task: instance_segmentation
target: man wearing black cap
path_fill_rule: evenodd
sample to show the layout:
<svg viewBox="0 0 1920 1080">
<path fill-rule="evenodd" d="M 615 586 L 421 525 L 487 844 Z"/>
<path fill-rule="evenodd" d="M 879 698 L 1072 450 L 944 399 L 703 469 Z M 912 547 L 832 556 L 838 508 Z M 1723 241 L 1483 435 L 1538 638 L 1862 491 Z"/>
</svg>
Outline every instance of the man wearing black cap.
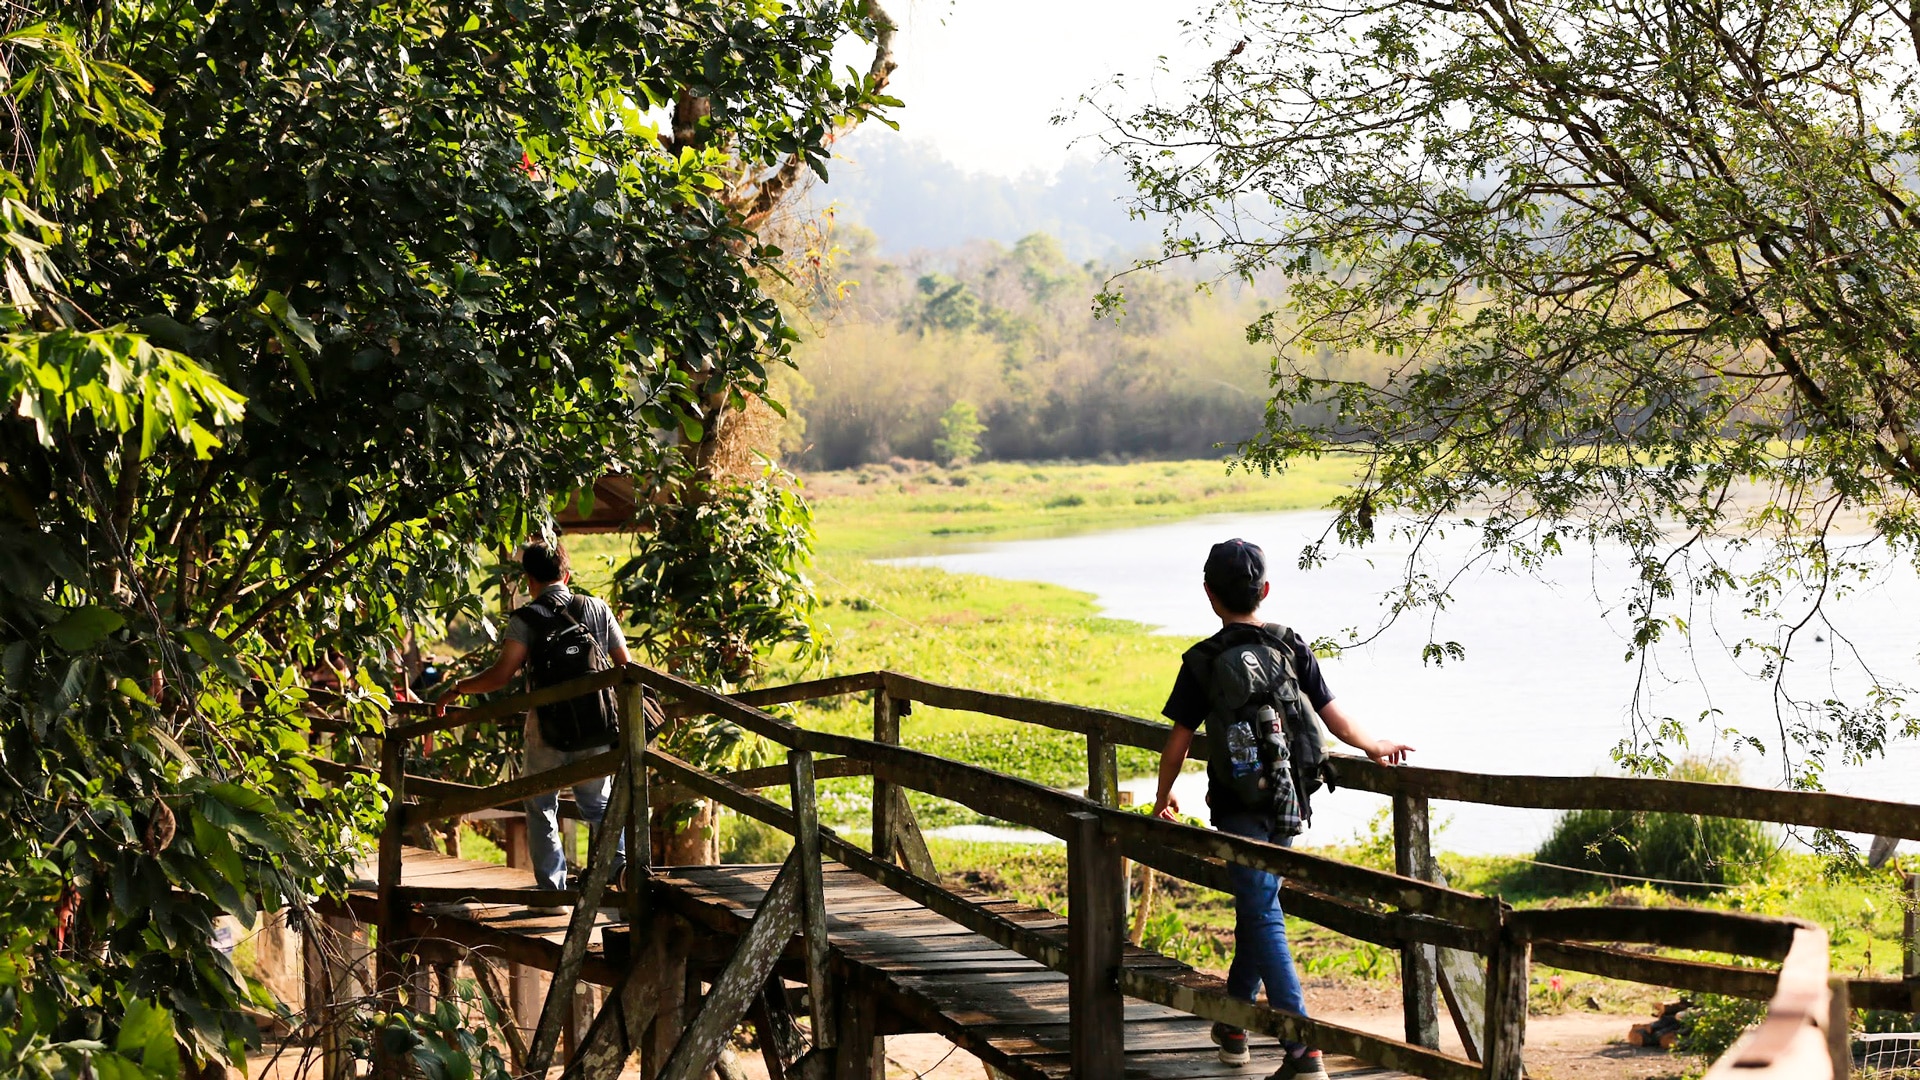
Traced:
<svg viewBox="0 0 1920 1080">
<path fill-rule="evenodd" d="M 1172 821 L 1179 808 L 1171 792 L 1197 729 L 1206 721 L 1213 750 L 1209 764 L 1209 803 L 1215 828 L 1288 847 L 1301 828 L 1302 804 L 1287 769 L 1285 723 L 1314 723 L 1300 701 L 1310 704 L 1332 734 L 1383 764 L 1400 764 L 1412 747 L 1370 735 L 1338 707 L 1309 646 L 1292 630 L 1263 622 L 1254 614 L 1270 590 L 1261 548 L 1237 538 L 1213 546 L 1204 567 L 1204 588 L 1223 629 L 1187 651 L 1163 713 L 1175 725 L 1162 751 L 1155 814 Z M 1264 983 L 1271 1007 L 1305 1016 L 1306 1008 L 1286 937 L 1277 876 L 1230 862 L 1236 906 L 1236 950 L 1227 981 L 1229 994 L 1253 1002 Z M 1275 1080 L 1326 1080 L 1319 1050 L 1291 1043 Z M 1242 1065 L 1251 1061 L 1245 1031 L 1217 1023 L 1212 1032 L 1223 1062 Z"/>
</svg>

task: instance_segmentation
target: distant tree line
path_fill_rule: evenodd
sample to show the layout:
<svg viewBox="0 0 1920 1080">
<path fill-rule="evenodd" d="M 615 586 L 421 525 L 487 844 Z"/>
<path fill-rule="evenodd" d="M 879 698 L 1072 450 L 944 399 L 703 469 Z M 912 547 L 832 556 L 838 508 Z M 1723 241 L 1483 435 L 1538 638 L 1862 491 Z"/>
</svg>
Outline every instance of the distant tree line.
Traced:
<svg viewBox="0 0 1920 1080">
<path fill-rule="evenodd" d="M 808 468 L 844 468 L 895 457 L 938 459 L 955 456 L 941 420 L 957 405 L 972 406 L 980 427 L 967 458 L 1032 460 L 1118 456 L 1196 456 L 1235 445 L 1261 431 L 1268 398 L 1269 352 L 1248 343 L 1245 327 L 1268 308 L 1256 288 L 1199 293 L 1192 280 L 1169 275 L 1130 278 L 1127 305 L 1117 316 L 1095 318 L 1092 303 L 1112 269 L 1096 262 L 1072 263 L 1052 237 L 1032 234 L 1009 248 L 989 241 L 897 261 L 874 255 L 871 233 L 842 227 L 834 288 L 820 290 L 813 305 L 814 330 L 796 351 L 799 376 L 788 392 L 796 419 L 788 441 L 789 456 Z"/>
</svg>

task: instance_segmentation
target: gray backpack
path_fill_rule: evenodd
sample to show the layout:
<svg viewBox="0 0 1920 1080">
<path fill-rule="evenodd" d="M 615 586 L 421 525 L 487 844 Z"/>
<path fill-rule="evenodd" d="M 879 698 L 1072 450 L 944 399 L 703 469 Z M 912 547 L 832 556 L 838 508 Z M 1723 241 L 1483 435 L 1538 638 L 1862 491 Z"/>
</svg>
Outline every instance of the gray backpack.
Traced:
<svg viewBox="0 0 1920 1080">
<path fill-rule="evenodd" d="M 1300 690 L 1293 662 L 1294 636 L 1288 627 L 1241 625 L 1189 651 L 1186 660 L 1207 690 L 1210 708 L 1206 723 L 1212 749 L 1208 764 L 1210 799 L 1214 813 L 1250 812 L 1271 816 L 1280 835 L 1296 835 L 1310 818 L 1310 796 L 1322 786 L 1333 787 L 1318 716 Z"/>
</svg>

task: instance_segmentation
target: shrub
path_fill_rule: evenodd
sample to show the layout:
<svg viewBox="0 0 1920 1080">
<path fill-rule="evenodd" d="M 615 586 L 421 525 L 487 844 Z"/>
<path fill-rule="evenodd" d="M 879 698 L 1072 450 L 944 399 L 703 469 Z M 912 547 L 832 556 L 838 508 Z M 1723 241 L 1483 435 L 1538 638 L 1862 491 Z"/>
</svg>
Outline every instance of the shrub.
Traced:
<svg viewBox="0 0 1920 1080">
<path fill-rule="evenodd" d="M 748 865 L 783 863 L 792 847 L 792 837 L 765 823 L 729 812 L 721 818 L 721 862 L 725 864 Z"/>
<path fill-rule="evenodd" d="M 1747 999 L 1702 993 L 1691 998 L 1692 1003 L 1682 1016 L 1684 1026 L 1676 1048 L 1682 1052 L 1698 1054 L 1710 1061 L 1717 1059 L 1726 1052 L 1742 1033 L 1759 1021 L 1765 1013 L 1766 1003 Z"/>
<path fill-rule="evenodd" d="M 1737 883 L 1759 878 L 1776 856 L 1776 846 L 1768 828 L 1760 822 L 1682 814 L 1588 809 L 1564 813 L 1536 856 L 1541 862 L 1624 875 L 1709 884 Z M 1696 760 L 1680 763 L 1671 779 L 1726 783 L 1738 781 L 1737 766 Z"/>
</svg>

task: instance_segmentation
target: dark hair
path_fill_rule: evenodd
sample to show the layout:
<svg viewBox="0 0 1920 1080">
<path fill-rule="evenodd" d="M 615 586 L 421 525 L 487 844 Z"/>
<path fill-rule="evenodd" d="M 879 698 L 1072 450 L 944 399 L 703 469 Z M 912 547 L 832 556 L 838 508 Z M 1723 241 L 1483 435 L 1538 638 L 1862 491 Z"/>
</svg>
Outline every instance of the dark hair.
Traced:
<svg viewBox="0 0 1920 1080">
<path fill-rule="evenodd" d="M 1262 586 L 1265 581 L 1265 554 L 1259 546 L 1237 538 L 1213 545 L 1205 564 L 1204 579 L 1211 594 L 1228 611 L 1241 615 L 1252 614 L 1262 601 Z"/>
<path fill-rule="evenodd" d="M 565 548 L 557 540 L 550 546 L 543 542 L 532 542 L 524 546 L 519 564 L 530 579 L 543 584 L 559 581 L 570 569 L 570 561 Z"/>
<path fill-rule="evenodd" d="M 1244 585 L 1224 588 L 1209 582 L 1208 589 L 1223 608 L 1232 613 L 1240 615 L 1249 615 L 1257 610 L 1262 600 L 1259 582 L 1250 586 Z"/>
</svg>

